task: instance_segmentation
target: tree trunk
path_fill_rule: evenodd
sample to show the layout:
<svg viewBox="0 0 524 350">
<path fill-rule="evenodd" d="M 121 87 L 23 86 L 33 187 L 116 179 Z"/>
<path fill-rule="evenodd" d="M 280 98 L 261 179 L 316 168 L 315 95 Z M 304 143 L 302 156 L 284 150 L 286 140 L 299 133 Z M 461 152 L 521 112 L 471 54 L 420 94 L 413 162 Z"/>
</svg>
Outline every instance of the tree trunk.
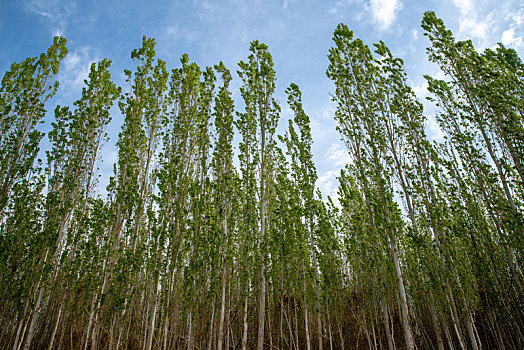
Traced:
<svg viewBox="0 0 524 350">
<path fill-rule="evenodd" d="M 248 330 L 248 294 L 246 294 L 244 302 L 244 307 L 243 324 L 242 343 L 242 350 L 247 350 Z"/>
<path fill-rule="evenodd" d="M 221 301 L 220 316 L 218 334 L 218 344 L 217 348 L 218 350 L 222 350 L 223 343 L 224 337 L 224 329 L 225 313 L 226 291 L 226 287 L 227 275 L 226 277 L 227 269 L 225 260 L 225 258 L 223 262 L 222 281 Z"/>
<path fill-rule="evenodd" d="M 56 334 L 61 318 L 63 306 L 61 304 L 59 310 L 57 317 L 57 318 L 54 329 L 53 330 L 51 338 L 49 343 L 48 350 L 51 350 L 53 347 L 56 335 Z"/>
<path fill-rule="evenodd" d="M 387 342 L 389 350 L 394 350 L 394 343 L 390 329 L 389 318 L 388 308 L 386 302 L 383 300 L 381 300 L 381 305 L 383 320 L 384 325 L 385 329 Z"/>
<path fill-rule="evenodd" d="M 155 327 L 157 308 L 157 294 L 159 286 L 159 277 L 154 287 L 155 289 L 153 292 L 153 301 L 152 310 L 151 321 L 149 325 L 149 329 L 148 334 L 146 345 L 146 350 L 151 350 L 152 346 L 152 343 Z"/>
<path fill-rule="evenodd" d="M 401 315 L 405 341 L 406 343 L 406 348 L 409 350 L 414 350 L 414 346 L 413 337 L 411 332 L 411 328 L 409 324 L 409 316 L 407 298 L 403 279 L 399 261 L 397 247 L 395 242 L 393 238 L 390 238 L 390 248 L 394 263 L 397 277 L 397 281 L 400 295 Z"/>
<path fill-rule="evenodd" d="M 261 191 L 260 200 L 260 247 L 261 265 L 260 269 L 261 279 L 260 296 L 258 320 L 257 350 L 263 350 L 264 344 L 265 316 L 266 300 L 265 258 L 265 233 L 266 219 L 265 214 L 266 209 L 265 176 L 265 170 L 266 166 L 265 161 L 265 129 L 264 120 L 261 120 L 261 159 L 260 182 L 260 193 Z"/>
<path fill-rule="evenodd" d="M 32 317 L 28 332 L 28 335 L 23 349 L 25 350 L 29 350 L 31 345 L 32 340 L 34 336 L 35 328 L 40 316 L 41 312 L 41 303 L 43 298 L 44 292 L 44 285 L 42 285 L 39 290 L 39 292 L 36 305 L 35 306 Z"/>
<path fill-rule="evenodd" d="M 438 350 L 444 350 L 444 344 L 443 342 L 441 328 L 440 329 L 438 318 L 433 305 L 434 303 L 433 293 L 432 293 L 431 289 L 429 289 L 430 301 L 430 306 L 429 304 L 431 314 L 432 322 L 435 333 L 437 344 L 437 346 Z"/>
<path fill-rule="evenodd" d="M 311 345 L 309 329 L 308 310 L 308 306 L 306 296 L 307 296 L 306 291 L 307 293 L 306 284 L 306 275 L 305 270 L 304 261 L 302 258 L 302 267 L 303 281 L 304 307 L 304 320 L 305 326 L 306 344 L 306 348 L 307 350 L 311 350 Z"/>
</svg>

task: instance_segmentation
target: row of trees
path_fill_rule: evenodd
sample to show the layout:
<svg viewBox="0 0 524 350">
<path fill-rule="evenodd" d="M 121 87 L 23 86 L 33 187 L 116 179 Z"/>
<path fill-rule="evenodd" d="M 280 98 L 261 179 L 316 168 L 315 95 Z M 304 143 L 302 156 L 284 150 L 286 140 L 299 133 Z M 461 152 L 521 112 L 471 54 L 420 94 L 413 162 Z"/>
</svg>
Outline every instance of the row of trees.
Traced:
<svg viewBox="0 0 524 350">
<path fill-rule="evenodd" d="M 144 37 L 142 46 L 130 54 L 137 67 L 124 71 L 128 87 L 123 91 L 111 80 L 109 59 L 93 64 L 79 100 L 71 107 L 56 106 L 45 163 L 36 159 L 43 134 L 37 127 L 46 114 L 46 102 L 56 93 L 58 68 L 67 51 L 64 38 L 57 38 L 44 55 L 13 64 L 3 78 L 0 94 L 1 127 L 0 138 L 0 345 L 14 349 L 111 349 L 115 348 L 172 349 L 284 348 L 288 349 L 401 348 L 467 349 L 524 347 L 523 261 L 524 141 L 524 66 L 515 51 L 501 46 L 478 53 L 469 41 L 457 41 L 433 12 L 426 13 L 421 24 L 429 39 L 428 58 L 440 66 L 446 80 L 426 77 L 433 102 L 440 108 L 436 117 L 446 135 L 444 143 L 431 142 L 425 133 L 423 108 L 408 84 L 401 59 L 394 57 L 383 42 L 376 44 L 374 52 L 341 23 L 335 31 L 326 74 L 335 84 L 336 122 L 352 160 L 340 174 L 339 204 L 321 200 L 311 148 L 310 120 L 303 109 L 300 88 L 292 83 L 285 92 L 293 114 L 285 134 L 276 134 L 281 108 L 275 97 L 276 75 L 267 45 L 252 41 L 248 59 L 239 63 L 241 110 L 236 110 L 230 86 L 232 75 L 223 63 L 203 69 L 183 55 L 180 67 L 169 72 L 164 61 L 155 57 L 155 40 Z M 118 156 L 105 198 L 99 197 L 97 169 L 115 101 L 124 119 L 117 143 Z M 235 152 L 233 138 L 237 129 L 241 140 Z"/>
</svg>

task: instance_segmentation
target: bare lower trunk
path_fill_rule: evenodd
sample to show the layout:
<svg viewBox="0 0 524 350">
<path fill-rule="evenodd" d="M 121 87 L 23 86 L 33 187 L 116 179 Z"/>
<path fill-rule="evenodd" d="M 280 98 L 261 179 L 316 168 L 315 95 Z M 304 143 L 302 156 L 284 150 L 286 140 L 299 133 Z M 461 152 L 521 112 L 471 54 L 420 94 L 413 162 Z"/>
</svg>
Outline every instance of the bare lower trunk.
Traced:
<svg viewBox="0 0 524 350">
<path fill-rule="evenodd" d="M 84 341 L 84 347 L 83 345 L 84 350 L 87 350 L 88 345 L 92 326 L 93 322 L 93 318 L 95 310 L 96 292 L 95 294 L 92 301 L 90 314 L 88 323 L 88 327 L 86 333 Z"/>
<path fill-rule="evenodd" d="M 449 327 L 445 327 L 444 330 L 448 346 L 450 350 L 454 350 L 454 347 L 451 335 L 449 329 Z"/>
<path fill-rule="evenodd" d="M 215 324 L 215 307 L 216 297 L 214 296 L 212 301 L 212 305 L 211 307 L 212 311 L 210 323 L 210 329 L 209 334 L 208 345 L 207 349 L 210 350 L 212 349 L 213 345 L 214 332 L 215 332 L 214 328 Z"/>
<path fill-rule="evenodd" d="M 443 342 L 441 329 L 439 323 L 438 318 L 435 311 L 433 306 L 434 302 L 434 298 L 431 289 L 429 290 L 430 300 L 430 309 L 432 320 L 432 322 L 436 337 L 438 350 L 444 350 L 444 344 Z"/>
<path fill-rule="evenodd" d="M 14 350 L 18 350 L 18 344 L 20 339 L 20 335 L 24 324 L 23 319 L 22 317 L 21 319 L 19 322 L 19 323 L 18 327 L 14 344 L 12 349 Z"/>
<path fill-rule="evenodd" d="M 218 334 L 218 344 L 217 348 L 218 350 L 222 350 L 223 343 L 224 337 L 224 328 L 225 312 L 226 290 L 226 265 L 224 260 L 224 264 L 222 274 L 223 275 L 222 280 L 222 287 L 220 316 Z"/>
<path fill-rule="evenodd" d="M 264 262 L 262 261 L 261 272 L 261 288 L 260 293 L 259 312 L 258 327 L 257 346 L 257 350 L 263 350 L 264 342 L 265 321 L 266 291 L 265 271 L 264 266 Z M 262 256 L 262 260 L 265 259 Z"/>
<path fill-rule="evenodd" d="M 388 347 L 389 350 L 394 350 L 394 345 L 392 336 L 389 323 L 389 314 L 388 310 L 387 305 L 383 299 L 381 302 L 381 306 L 383 318 L 384 327 L 385 327 L 386 336 Z"/>
<path fill-rule="evenodd" d="M 61 318 L 62 310 L 63 306 L 61 304 L 59 310 L 57 317 L 57 318 L 53 332 L 49 343 L 48 350 L 51 350 L 53 347 L 57 331 Z"/>
<path fill-rule="evenodd" d="M 400 298 L 401 314 L 402 323 L 404 332 L 404 336 L 406 344 L 406 348 L 409 350 L 414 350 L 414 345 L 413 338 L 409 321 L 409 316 L 407 298 L 401 270 L 400 267 L 397 248 L 396 244 L 392 238 L 390 242 L 390 247 L 393 258 L 394 263 L 397 276 L 397 281 L 399 289 Z"/>
<path fill-rule="evenodd" d="M 294 325 L 295 331 L 294 335 L 295 339 L 295 343 L 298 349 L 299 345 L 300 347 L 299 338 L 298 323 L 297 303 L 294 303 L 293 307 L 294 315 Z M 294 287 L 293 288 L 293 295 L 296 295 Z"/>
<path fill-rule="evenodd" d="M 459 326 L 458 321 L 459 321 L 455 303 L 449 280 L 446 281 L 448 292 L 447 298 L 448 300 L 449 306 L 451 313 L 451 317 L 453 325 L 453 327 L 457 336 L 459 343 L 461 349 L 464 350 L 466 349 L 463 339 L 462 333 Z"/>
<path fill-rule="evenodd" d="M 321 317 L 321 313 L 319 283 L 319 275 L 317 262 L 316 257 L 315 249 L 312 242 L 312 237 L 310 242 L 313 260 L 315 277 L 315 282 L 316 304 L 317 325 L 318 339 L 318 349 L 323 350 L 323 335 Z"/>
<path fill-rule="evenodd" d="M 151 350 L 153 337 L 154 333 L 155 327 L 157 308 L 157 297 L 158 285 L 158 281 L 157 281 L 154 292 L 153 293 L 153 303 L 152 308 L 151 323 L 150 321 L 148 336 L 146 344 L 146 350 Z"/>
<path fill-rule="evenodd" d="M 242 344 L 242 350 L 247 350 L 248 327 L 248 295 L 245 296 L 244 305 L 243 327 Z"/>
<path fill-rule="evenodd" d="M 192 348 L 192 311 L 190 311 L 189 318 L 189 323 L 187 341 L 187 350 L 191 350 Z"/>
<path fill-rule="evenodd" d="M 41 311 L 41 304 L 43 297 L 44 291 L 44 287 L 43 284 L 40 288 L 37 300 L 37 302 L 34 309 L 33 314 L 29 328 L 28 333 L 28 335 L 23 349 L 25 350 L 29 350 L 35 330 L 36 325 L 39 319 L 39 318 Z"/>
<path fill-rule="evenodd" d="M 468 333 L 468 335 L 470 339 L 471 344 L 471 348 L 474 350 L 479 350 L 480 348 L 476 338 L 473 326 L 472 319 L 471 315 L 469 314 L 468 313 L 466 322 L 466 326 Z"/>
<path fill-rule="evenodd" d="M 25 321 L 25 317 L 27 313 L 27 311 L 29 307 L 29 300 L 27 300 L 24 308 L 24 312 L 20 315 L 20 319 L 16 336 L 14 344 L 12 349 L 14 350 L 18 350 L 20 346 L 22 343 L 25 332 L 25 331 L 27 324 Z"/>
<path fill-rule="evenodd" d="M 311 348 L 310 335 L 309 330 L 308 309 L 306 297 L 306 278 L 304 262 L 302 259 L 302 271 L 304 280 L 303 284 L 304 304 L 304 320 L 305 324 L 306 342 L 306 346 L 307 350 L 310 350 Z"/>
</svg>

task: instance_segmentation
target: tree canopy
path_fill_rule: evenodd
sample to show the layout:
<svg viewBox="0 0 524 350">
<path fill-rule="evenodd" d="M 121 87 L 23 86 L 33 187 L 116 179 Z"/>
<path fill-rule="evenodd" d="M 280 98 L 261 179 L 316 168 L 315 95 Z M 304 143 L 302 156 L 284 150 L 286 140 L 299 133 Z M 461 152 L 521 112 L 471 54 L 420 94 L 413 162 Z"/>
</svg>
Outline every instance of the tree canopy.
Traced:
<svg viewBox="0 0 524 350">
<path fill-rule="evenodd" d="M 292 115 L 284 132 L 277 132 L 282 108 L 275 96 L 277 74 L 268 45 L 253 40 L 248 57 L 237 65 L 240 101 L 233 101 L 233 73 L 221 62 L 212 67 L 201 67 L 184 53 L 177 68 L 168 71 L 166 62 L 156 56 L 156 40 L 144 37 L 141 46 L 130 53 L 135 67 L 124 71 L 127 86 L 124 90 L 113 82 L 109 58 L 92 64 L 79 99 L 70 106 L 50 106 L 59 84 L 56 77 L 67 51 L 65 38 L 56 37 L 47 52 L 12 65 L 1 81 L 0 94 L 0 347 L 16 349 L 275 349 L 461 349 L 524 348 L 524 64 L 515 51 L 502 45 L 479 52 L 470 41 L 458 41 L 433 12 L 426 12 L 421 23 L 429 42 L 428 60 L 440 66 L 443 79 L 425 76 L 436 116 L 428 116 L 409 83 L 402 59 L 394 56 L 383 41 L 369 46 L 342 23 L 335 29 L 326 75 L 334 84 L 335 121 L 351 161 L 339 173 L 338 199 L 324 199 L 317 187 L 318 174 L 313 159 L 311 126 L 299 86 L 291 82 L 285 92 Z M 100 196 L 98 169 L 115 103 L 124 119 L 116 144 L 118 155 L 105 197 Z M 445 136 L 441 143 L 428 137 L 425 126 L 429 118 L 435 118 Z M 50 132 L 45 136 L 38 125 L 51 119 Z"/>
</svg>

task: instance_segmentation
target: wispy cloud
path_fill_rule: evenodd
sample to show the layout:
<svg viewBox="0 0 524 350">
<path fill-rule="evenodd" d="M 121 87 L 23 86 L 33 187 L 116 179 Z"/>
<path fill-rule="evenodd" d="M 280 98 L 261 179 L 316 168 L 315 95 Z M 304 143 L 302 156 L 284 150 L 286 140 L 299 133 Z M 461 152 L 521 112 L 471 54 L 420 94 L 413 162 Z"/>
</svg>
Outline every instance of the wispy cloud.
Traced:
<svg viewBox="0 0 524 350">
<path fill-rule="evenodd" d="M 524 30 L 523 26 L 524 22 L 524 3 L 517 11 L 513 11 L 511 14 L 506 17 L 506 21 L 508 21 L 510 28 L 506 30 L 502 34 L 501 39 L 501 43 L 505 45 L 505 46 L 509 46 L 518 50 L 524 47 Z"/>
<path fill-rule="evenodd" d="M 459 13 L 459 36 L 466 38 L 480 39 L 484 44 L 488 38 L 489 30 L 494 26 L 493 13 L 490 13 L 486 16 L 480 16 L 481 11 L 478 6 L 476 6 L 472 0 L 452 0 Z"/>
<path fill-rule="evenodd" d="M 63 35 L 67 27 L 69 17 L 73 14 L 76 9 L 76 0 L 30 0 L 25 3 L 25 8 L 26 10 L 39 16 L 44 20 L 49 22 L 52 27 L 52 35 Z"/>
<path fill-rule="evenodd" d="M 378 25 L 380 30 L 385 30 L 391 27 L 391 25 L 396 21 L 398 11 L 402 8 L 402 3 L 398 0 L 370 0 L 370 7 L 374 22 Z"/>
<path fill-rule="evenodd" d="M 501 40 L 502 44 L 506 46 L 510 46 L 515 48 L 519 48 L 522 46 L 523 42 L 523 38 L 520 36 L 516 37 L 515 34 L 515 30 L 516 29 L 512 28 L 503 32 Z"/>
<path fill-rule="evenodd" d="M 337 142 L 332 145 L 327 151 L 325 155 L 331 162 L 332 160 L 332 165 L 335 167 L 341 168 L 343 167 L 350 162 L 350 157 L 345 147 L 339 142 Z"/>
<path fill-rule="evenodd" d="M 319 176 L 317 182 L 317 186 L 320 190 L 323 198 L 327 198 L 329 196 L 336 197 L 337 192 L 339 183 L 337 178 L 340 174 L 340 170 L 328 170 Z"/>
<path fill-rule="evenodd" d="M 188 43 L 192 43 L 199 39 L 199 32 L 190 30 L 185 27 L 180 27 L 177 23 L 177 25 L 170 26 L 165 29 L 165 33 L 167 37 L 173 38 L 176 40 L 183 40 L 187 42 Z"/>
<path fill-rule="evenodd" d="M 420 84 L 415 85 L 411 85 L 414 86 L 412 88 L 414 92 L 418 99 L 423 100 L 429 93 L 427 87 L 428 89 L 428 84 L 426 80 L 425 80 L 420 83 Z"/>
<path fill-rule="evenodd" d="M 84 46 L 69 52 L 61 65 L 61 69 L 59 79 L 61 83 L 60 88 L 63 94 L 74 96 L 75 99 L 79 97 L 79 94 L 84 84 L 84 82 L 88 77 L 91 64 L 99 60 L 96 54 L 92 48 L 87 46 Z"/>
<path fill-rule="evenodd" d="M 336 0 L 328 9 L 328 13 L 340 19 L 344 18 L 350 12 L 352 19 L 359 22 L 369 16 L 369 7 L 367 3 L 370 0 Z"/>
<path fill-rule="evenodd" d="M 359 21 L 363 20 L 373 24 L 377 29 L 381 31 L 389 29 L 397 19 L 397 15 L 402 6 L 401 0 L 336 0 L 333 5 L 328 8 L 328 13 L 338 17 L 343 17 L 349 10 L 354 20 Z"/>
</svg>

